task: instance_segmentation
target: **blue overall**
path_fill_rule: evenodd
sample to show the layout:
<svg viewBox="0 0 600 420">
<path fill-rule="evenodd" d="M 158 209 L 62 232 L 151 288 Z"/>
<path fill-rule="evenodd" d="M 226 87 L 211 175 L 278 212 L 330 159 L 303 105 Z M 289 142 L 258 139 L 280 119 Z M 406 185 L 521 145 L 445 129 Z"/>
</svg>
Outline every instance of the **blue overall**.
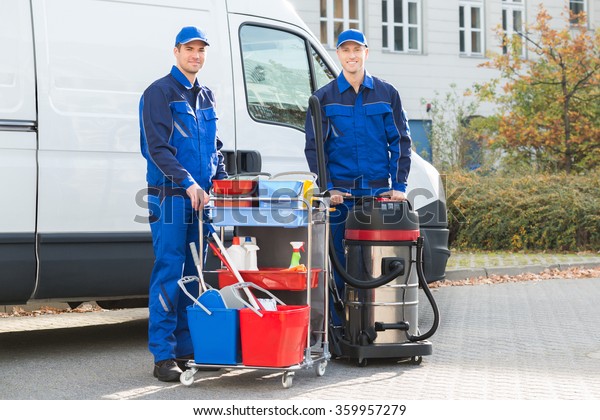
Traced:
<svg viewBox="0 0 600 420">
<path fill-rule="evenodd" d="M 314 93 L 319 99 L 321 105 L 325 160 L 327 173 L 327 189 L 348 192 L 354 196 L 375 196 L 392 189 L 406 193 L 407 180 L 410 169 L 411 155 L 411 142 L 409 126 L 398 91 L 390 84 L 365 72 L 365 76 L 357 94 L 341 72 L 337 78 Z M 345 261 L 343 243 L 347 213 L 355 204 L 351 201 L 344 201 L 330 216 L 331 232 L 336 254 L 345 267 Z M 306 136 L 305 155 L 311 171 L 318 173 L 316 145 L 311 112 L 309 108 L 305 126 Z M 338 272 L 334 271 L 335 285 L 343 298 L 344 280 Z M 332 313 L 332 320 L 337 326 L 340 322 L 336 313 Z"/>
<path fill-rule="evenodd" d="M 198 244 L 198 214 L 193 208 L 185 190 L 196 182 L 204 191 L 209 191 L 213 179 L 222 179 L 227 176 L 221 152 L 222 143 L 218 138 L 213 94 L 208 88 L 199 85 L 197 81 L 192 85 L 175 65 L 168 75 L 156 81 L 145 90 L 140 101 L 140 137 L 141 151 L 147 162 L 148 200 L 155 261 L 151 276 L 149 290 L 149 348 L 155 362 L 193 354 L 193 349 L 187 321 L 186 307 L 192 303 L 179 287 L 177 281 L 185 275 L 198 275 L 189 246 L 190 241 Z M 193 296 L 198 296 L 198 282 L 188 283 L 188 289 Z"/>
</svg>

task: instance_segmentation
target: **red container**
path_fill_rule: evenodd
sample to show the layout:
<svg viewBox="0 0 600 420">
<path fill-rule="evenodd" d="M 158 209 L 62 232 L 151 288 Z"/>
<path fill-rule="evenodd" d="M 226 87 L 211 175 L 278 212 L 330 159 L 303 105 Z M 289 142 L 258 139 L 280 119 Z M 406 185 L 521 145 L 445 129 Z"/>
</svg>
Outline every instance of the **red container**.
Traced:
<svg viewBox="0 0 600 420">
<path fill-rule="evenodd" d="M 281 290 L 300 291 L 306 289 L 307 272 L 287 271 L 280 268 L 262 268 L 258 270 L 241 270 L 239 271 L 244 281 L 252 283 L 268 290 Z M 217 270 L 218 274 L 219 288 L 231 285 L 238 282 L 232 272 L 223 268 L 222 270 Z M 317 287 L 318 283 L 318 276 L 321 269 L 311 269 L 311 288 Z"/>
<path fill-rule="evenodd" d="M 222 180 L 213 180 L 213 193 L 217 198 L 214 202 L 215 207 L 254 207 L 259 204 L 250 200 L 239 200 L 240 197 L 256 197 L 258 184 L 256 179 L 226 179 Z M 217 197 L 227 198 L 233 198 L 231 199 L 219 199 Z"/>
<path fill-rule="evenodd" d="M 250 196 L 256 193 L 257 189 L 257 181 L 252 179 L 226 179 L 222 180 L 213 180 L 213 192 L 215 195 L 228 196 Z"/>
<path fill-rule="evenodd" d="M 303 359 L 307 339 L 309 316 L 309 306 L 278 305 L 276 311 L 260 311 L 264 315 L 260 317 L 249 308 L 239 309 L 242 363 L 247 366 L 284 367 L 300 363 Z"/>
</svg>

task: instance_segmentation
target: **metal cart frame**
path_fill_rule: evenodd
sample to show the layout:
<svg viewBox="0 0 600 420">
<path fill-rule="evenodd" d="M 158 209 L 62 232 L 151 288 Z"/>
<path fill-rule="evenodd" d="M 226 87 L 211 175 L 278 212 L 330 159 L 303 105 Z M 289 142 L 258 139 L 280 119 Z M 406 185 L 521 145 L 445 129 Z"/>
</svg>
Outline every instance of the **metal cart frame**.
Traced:
<svg viewBox="0 0 600 420">
<path fill-rule="evenodd" d="M 194 381 L 194 375 L 202 368 L 245 369 L 252 369 L 276 371 L 283 371 L 282 384 L 284 388 L 291 388 L 296 371 L 314 367 L 317 376 L 323 376 L 331 356 L 329 349 L 328 327 L 329 321 L 328 295 L 330 270 L 328 261 L 329 233 L 329 209 L 327 204 L 322 198 L 314 196 L 309 201 L 301 197 L 294 198 L 244 197 L 217 197 L 221 201 L 250 201 L 287 202 L 292 203 L 296 202 L 301 206 L 288 209 L 265 207 L 209 207 L 209 218 L 211 223 L 221 227 L 221 238 L 224 238 L 224 226 L 241 226 L 245 224 L 227 221 L 214 221 L 213 215 L 230 211 L 252 214 L 264 211 L 296 211 L 295 215 L 301 214 L 302 219 L 292 227 L 274 220 L 269 220 L 262 222 L 254 219 L 250 222 L 250 226 L 291 229 L 305 227 L 307 231 L 306 296 L 306 303 L 309 308 L 309 313 L 307 329 L 307 339 L 305 347 L 303 360 L 299 363 L 291 366 L 279 367 L 246 365 L 242 363 L 234 364 L 210 364 L 196 363 L 192 359 L 186 363 L 187 370 L 183 371 L 180 377 L 180 381 L 183 385 L 190 386 Z M 314 244 L 312 228 L 317 224 L 324 224 L 323 256 L 325 256 L 322 269 L 323 277 L 323 303 L 324 309 L 322 331 L 315 331 L 321 335 L 321 342 L 311 347 L 311 315 L 313 310 L 311 302 L 312 251 Z M 202 234 L 199 239 L 200 249 L 204 249 L 204 238 Z M 263 289 L 262 291 L 273 296 L 278 302 L 283 303 L 269 292 Z M 260 290 L 259 286 L 252 285 Z M 215 201 L 216 197 L 210 200 Z"/>
</svg>

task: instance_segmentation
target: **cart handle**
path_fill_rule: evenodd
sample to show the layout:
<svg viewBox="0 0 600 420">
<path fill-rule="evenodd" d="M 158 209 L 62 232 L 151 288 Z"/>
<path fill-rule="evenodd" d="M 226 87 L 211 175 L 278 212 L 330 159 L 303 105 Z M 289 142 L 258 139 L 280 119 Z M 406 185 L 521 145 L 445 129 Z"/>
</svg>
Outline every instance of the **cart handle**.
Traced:
<svg viewBox="0 0 600 420">
<path fill-rule="evenodd" d="M 304 171 L 286 171 L 288 172 L 283 172 L 273 175 L 268 179 L 273 180 L 275 180 L 274 179 L 286 176 L 294 175 L 298 175 L 309 176 L 312 178 L 312 181 L 316 181 L 317 177 L 317 174 L 312 172 Z"/>
<path fill-rule="evenodd" d="M 209 315 L 212 315 L 212 312 L 203 305 L 192 295 L 189 292 L 185 286 L 185 284 L 189 283 L 193 281 L 199 281 L 198 277 L 192 276 L 187 276 L 178 280 L 178 284 L 182 290 L 194 303 L 194 305 L 197 305 Z"/>
</svg>

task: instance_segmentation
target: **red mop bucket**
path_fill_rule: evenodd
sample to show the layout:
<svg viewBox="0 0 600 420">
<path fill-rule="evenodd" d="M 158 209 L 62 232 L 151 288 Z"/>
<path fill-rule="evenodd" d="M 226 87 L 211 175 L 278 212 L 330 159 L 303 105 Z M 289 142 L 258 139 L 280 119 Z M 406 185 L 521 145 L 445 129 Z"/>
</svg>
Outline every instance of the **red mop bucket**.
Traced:
<svg viewBox="0 0 600 420">
<path fill-rule="evenodd" d="M 282 367 L 294 365 L 299 363 L 303 360 L 307 337 L 309 317 L 309 306 L 277 305 L 277 311 L 261 310 L 262 318 L 249 308 L 239 309 L 242 364 L 249 366 Z"/>
</svg>

